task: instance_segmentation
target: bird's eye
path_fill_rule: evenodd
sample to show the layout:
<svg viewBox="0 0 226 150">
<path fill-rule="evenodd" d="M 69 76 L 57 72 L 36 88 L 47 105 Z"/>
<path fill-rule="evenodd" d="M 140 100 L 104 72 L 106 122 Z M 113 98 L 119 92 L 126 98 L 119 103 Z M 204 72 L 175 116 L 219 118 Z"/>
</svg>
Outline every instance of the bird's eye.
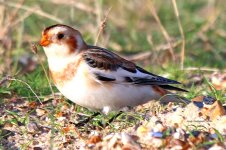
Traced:
<svg viewBox="0 0 226 150">
<path fill-rule="evenodd" d="M 64 34 L 63 33 L 59 33 L 57 36 L 57 37 L 59 40 L 63 38 L 64 36 Z"/>
</svg>

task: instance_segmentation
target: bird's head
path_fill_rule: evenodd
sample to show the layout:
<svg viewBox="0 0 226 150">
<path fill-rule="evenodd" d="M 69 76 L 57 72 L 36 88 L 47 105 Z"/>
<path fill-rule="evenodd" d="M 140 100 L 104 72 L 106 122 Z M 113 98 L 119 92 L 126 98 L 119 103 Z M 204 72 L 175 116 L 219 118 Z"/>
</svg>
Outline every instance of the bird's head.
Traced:
<svg viewBox="0 0 226 150">
<path fill-rule="evenodd" d="M 86 47 L 86 43 L 83 40 L 81 33 L 77 30 L 73 29 L 73 28 L 66 25 L 58 24 L 51 26 L 43 30 L 41 39 L 39 44 L 43 47 L 46 54 L 48 58 L 51 57 L 64 57 L 68 56 L 75 55 L 80 52 L 80 51 Z"/>
</svg>

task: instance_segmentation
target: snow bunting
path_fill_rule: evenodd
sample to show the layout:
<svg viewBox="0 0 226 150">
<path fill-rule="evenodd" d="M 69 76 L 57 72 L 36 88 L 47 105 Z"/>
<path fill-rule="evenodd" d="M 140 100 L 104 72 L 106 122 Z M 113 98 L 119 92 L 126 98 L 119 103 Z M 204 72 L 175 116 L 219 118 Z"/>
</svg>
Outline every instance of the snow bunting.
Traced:
<svg viewBox="0 0 226 150">
<path fill-rule="evenodd" d="M 104 112 L 108 112 L 112 110 L 116 110 L 128 106 L 134 106 L 142 104 L 154 99 L 157 100 L 169 92 L 166 90 L 172 90 L 185 91 L 185 90 L 169 85 L 172 84 L 180 84 L 179 82 L 162 77 L 151 73 L 145 70 L 133 63 L 104 48 L 89 45 L 85 43 L 80 32 L 66 25 L 58 24 L 46 28 L 42 33 L 42 37 L 39 44 L 43 47 L 48 60 L 49 70 L 52 78 L 56 86 L 64 96 L 75 103 L 84 107 L 99 110 L 104 110 Z"/>
</svg>

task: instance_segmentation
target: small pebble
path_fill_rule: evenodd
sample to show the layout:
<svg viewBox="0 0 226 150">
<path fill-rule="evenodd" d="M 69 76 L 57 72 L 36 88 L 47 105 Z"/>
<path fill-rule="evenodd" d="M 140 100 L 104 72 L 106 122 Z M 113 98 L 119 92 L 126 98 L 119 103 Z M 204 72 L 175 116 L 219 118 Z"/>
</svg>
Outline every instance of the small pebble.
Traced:
<svg viewBox="0 0 226 150">
<path fill-rule="evenodd" d="M 199 108 L 203 108 L 204 105 L 203 102 L 198 102 L 194 101 L 193 104 Z"/>
<path fill-rule="evenodd" d="M 42 150 L 42 148 L 38 147 L 34 147 L 33 150 Z"/>
<path fill-rule="evenodd" d="M 151 122 L 155 122 L 159 121 L 159 118 L 155 116 L 152 116 L 150 119 Z"/>
<path fill-rule="evenodd" d="M 166 129 L 165 128 L 162 124 L 158 123 L 158 125 L 157 123 L 153 129 L 154 132 L 162 132 Z"/>
<path fill-rule="evenodd" d="M 210 96 L 204 96 L 203 101 L 204 104 L 207 105 L 212 105 L 216 100 L 216 99 Z"/>
<path fill-rule="evenodd" d="M 125 133 L 121 133 L 121 140 L 124 145 L 125 145 L 129 144 L 133 142 L 133 140 L 130 135 L 129 135 Z"/>
<path fill-rule="evenodd" d="M 40 108 L 36 109 L 36 112 L 37 116 L 42 116 L 47 113 L 46 112 L 46 111 L 42 109 L 38 109 Z"/>
<path fill-rule="evenodd" d="M 145 136 L 148 132 L 148 128 L 142 125 L 138 127 L 137 130 L 137 135 L 143 137 L 141 136 Z"/>
<path fill-rule="evenodd" d="M 157 138 L 153 138 L 151 143 L 151 147 L 152 146 L 156 148 L 161 148 L 159 147 L 163 146 L 164 142 L 162 139 Z"/>
<path fill-rule="evenodd" d="M 115 133 L 117 134 L 113 134 L 115 135 L 109 140 L 108 145 L 110 147 L 115 147 L 113 146 L 117 145 L 118 141 L 121 137 L 119 133 Z"/>
<path fill-rule="evenodd" d="M 157 125 L 158 124 L 162 124 L 162 121 L 158 120 L 154 123 Z"/>
<path fill-rule="evenodd" d="M 115 135 L 112 133 L 107 135 L 103 138 L 103 141 L 108 141 Z"/>
<path fill-rule="evenodd" d="M 186 131 L 183 129 L 181 128 L 176 130 L 182 135 L 180 135 L 180 139 L 178 140 L 185 141 L 186 140 L 185 135 L 186 135 Z"/>
<path fill-rule="evenodd" d="M 213 139 L 218 139 L 218 136 L 215 132 L 214 134 L 210 134 L 209 137 Z"/>
<path fill-rule="evenodd" d="M 180 132 L 175 132 L 173 135 L 174 139 L 181 140 L 181 141 L 185 141 L 185 133 L 178 131 Z"/>
<path fill-rule="evenodd" d="M 157 138 L 162 138 L 163 137 L 163 133 L 161 132 L 151 132 L 150 131 L 149 136 Z"/>
<path fill-rule="evenodd" d="M 210 148 L 208 149 L 211 150 L 225 150 L 225 148 L 216 144 L 214 145 Z"/>
<path fill-rule="evenodd" d="M 194 137 L 198 137 L 198 136 L 201 132 L 196 130 L 192 130 L 194 131 L 191 131 L 191 133 Z"/>
<path fill-rule="evenodd" d="M 35 140 L 34 142 L 33 140 L 33 145 L 38 145 L 39 143 L 39 142 Z"/>
<path fill-rule="evenodd" d="M 39 130 L 37 124 L 34 122 L 29 122 L 29 124 L 27 126 L 27 131 L 31 133 L 34 133 L 38 131 Z"/>
</svg>

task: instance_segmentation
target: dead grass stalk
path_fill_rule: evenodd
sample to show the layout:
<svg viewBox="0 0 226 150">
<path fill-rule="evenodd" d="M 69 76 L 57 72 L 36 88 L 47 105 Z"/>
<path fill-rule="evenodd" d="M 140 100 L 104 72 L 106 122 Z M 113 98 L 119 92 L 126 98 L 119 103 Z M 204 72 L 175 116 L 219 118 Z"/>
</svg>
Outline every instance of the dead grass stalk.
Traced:
<svg viewBox="0 0 226 150">
<path fill-rule="evenodd" d="M 31 49 L 33 53 L 37 56 L 38 60 L 41 65 L 42 68 L 44 72 L 49 85 L 53 98 L 55 99 L 55 94 L 51 85 L 50 78 L 49 80 L 48 74 L 44 66 L 38 53 L 37 47 L 35 43 L 32 43 L 31 45 Z"/>
<path fill-rule="evenodd" d="M 107 23 L 107 19 L 112 7 L 110 7 L 107 12 L 103 20 L 100 25 L 96 38 L 94 45 L 96 45 L 100 36 L 101 33 L 105 30 Z"/>
<path fill-rule="evenodd" d="M 180 64 L 182 71 L 184 67 L 185 53 L 185 38 L 183 29 L 181 24 L 180 17 L 180 16 L 177 5 L 176 0 L 172 0 L 173 6 L 177 21 L 178 25 L 182 40 L 181 51 L 181 55 L 180 53 L 181 60 Z"/>
<path fill-rule="evenodd" d="M 171 45 L 171 40 L 169 35 L 167 31 L 162 24 L 160 19 L 157 14 L 157 12 L 153 4 L 152 0 L 149 0 L 149 5 L 148 5 L 151 12 L 154 18 L 159 26 L 162 33 L 165 39 L 169 44 L 170 45 L 169 50 L 169 54 L 170 52 L 171 57 L 173 60 L 174 62 L 175 60 L 175 56 L 172 44 Z"/>
</svg>

